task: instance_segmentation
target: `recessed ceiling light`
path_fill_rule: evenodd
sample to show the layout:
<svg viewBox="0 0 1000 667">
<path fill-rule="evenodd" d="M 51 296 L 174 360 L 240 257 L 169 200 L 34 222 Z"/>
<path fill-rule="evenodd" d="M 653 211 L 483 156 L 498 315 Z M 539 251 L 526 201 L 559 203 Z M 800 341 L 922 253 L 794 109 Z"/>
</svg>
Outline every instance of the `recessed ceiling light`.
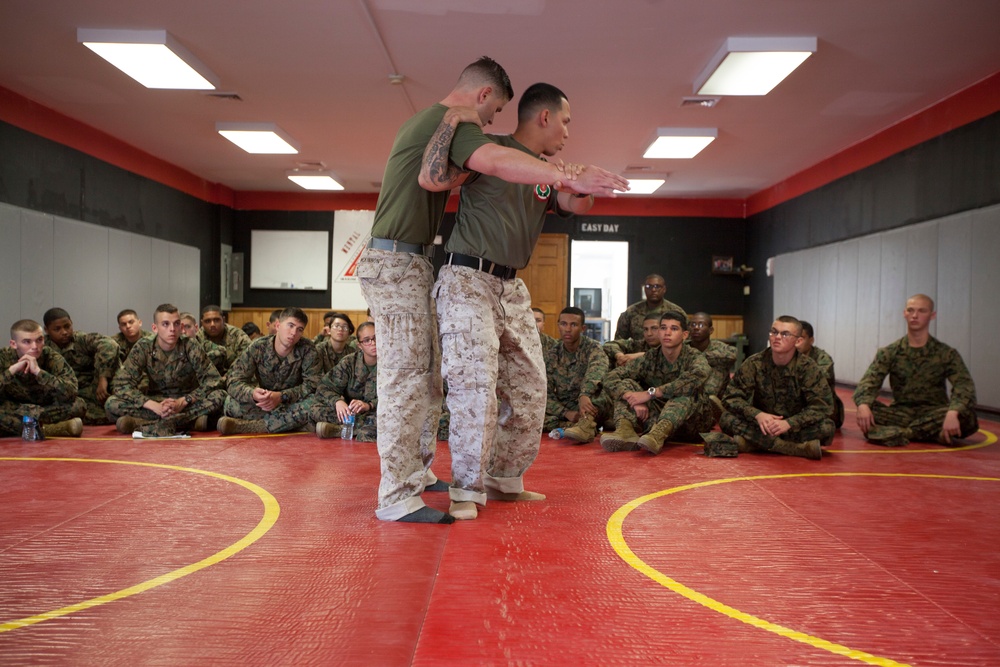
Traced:
<svg viewBox="0 0 1000 667">
<path fill-rule="evenodd" d="M 273 123 L 242 123 L 216 122 L 216 129 L 221 135 L 247 152 L 254 154 L 298 154 L 298 143 Z"/>
<path fill-rule="evenodd" d="M 729 37 L 694 83 L 694 90 L 699 95 L 765 95 L 817 50 L 817 37 Z"/>
<path fill-rule="evenodd" d="M 146 87 L 156 89 L 180 89 L 213 90 L 219 85 L 219 79 L 207 67 L 164 30 L 112 30 L 79 28 L 76 40 Z"/>
<path fill-rule="evenodd" d="M 665 158 L 686 159 L 693 158 L 717 137 L 717 128 L 657 128 L 657 137 L 649 146 L 643 156 L 645 158 Z"/>
<path fill-rule="evenodd" d="M 626 192 L 620 191 L 615 191 L 619 194 L 631 195 L 640 194 L 650 194 L 654 192 L 665 183 L 665 178 L 657 178 L 643 177 L 631 178 L 627 176 L 630 189 Z"/>
<path fill-rule="evenodd" d="M 304 189 L 311 190 L 337 191 L 344 190 L 344 186 L 337 182 L 329 172 L 319 171 L 313 171 L 294 170 L 286 172 L 288 179 L 294 182 Z"/>
</svg>

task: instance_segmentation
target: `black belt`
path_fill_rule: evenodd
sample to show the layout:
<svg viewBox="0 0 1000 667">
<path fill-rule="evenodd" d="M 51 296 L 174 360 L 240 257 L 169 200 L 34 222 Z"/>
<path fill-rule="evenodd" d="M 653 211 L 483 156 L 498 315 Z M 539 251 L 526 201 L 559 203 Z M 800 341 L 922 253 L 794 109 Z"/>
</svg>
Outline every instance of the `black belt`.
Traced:
<svg viewBox="0 0 1000 667">
<path fill-rule="evenodd" d="M 374 238 L 373 236 L 368 243 L 368 248 L 424 255 L 428 257 L 433 257 L 435 246 L 431 244 L 426 245 L 407 243 L 390 239 Z"/>
<path fill-rule="evenodd" d="M 496 264 L 488 260 L 477 257 L 456 253 L 449 253 L 447 264 L 471 267 L 490 274 L 505 280 L 510 280 L 514 278 L 517 270 L 511 267 Z"/>
</svg>

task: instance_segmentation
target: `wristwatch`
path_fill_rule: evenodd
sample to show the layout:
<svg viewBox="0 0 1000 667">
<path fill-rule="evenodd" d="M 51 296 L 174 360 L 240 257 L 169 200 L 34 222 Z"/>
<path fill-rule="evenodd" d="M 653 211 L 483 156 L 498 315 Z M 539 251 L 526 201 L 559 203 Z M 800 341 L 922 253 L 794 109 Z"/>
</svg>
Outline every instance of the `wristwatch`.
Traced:
<svg viewBox="0 0 1000 667">
<path fill-rule="evenodd" d="M 657 389 L 654 385 L 654 387 L 650 387 L 647 391 L 647 392 L 650 396 L 651 397 L 655 398 L 655 394 L 656 394 Z"/>
</svg>

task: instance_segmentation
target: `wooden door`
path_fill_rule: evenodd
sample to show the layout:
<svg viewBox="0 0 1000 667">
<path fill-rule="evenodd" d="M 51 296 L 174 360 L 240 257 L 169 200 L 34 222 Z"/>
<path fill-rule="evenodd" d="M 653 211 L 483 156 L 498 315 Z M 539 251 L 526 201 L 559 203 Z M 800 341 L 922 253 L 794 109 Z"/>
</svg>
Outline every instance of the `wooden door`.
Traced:
<svg viewBox="0 0 1000 667">
<path fill-rule="evenodd" d="M 558 338 L 557 320 L 559 312 L 567 305 L 569 272 L 568 265 L 568 250 L 569 240 L 566 234 L 543 234 L 539 238 L 528 266 L 524 269 L 518 272 L 518 276 L 524 281 L 532 298 L 532 306 L 542 309 L 545 313 L 545 333 Z"/>
</svg>

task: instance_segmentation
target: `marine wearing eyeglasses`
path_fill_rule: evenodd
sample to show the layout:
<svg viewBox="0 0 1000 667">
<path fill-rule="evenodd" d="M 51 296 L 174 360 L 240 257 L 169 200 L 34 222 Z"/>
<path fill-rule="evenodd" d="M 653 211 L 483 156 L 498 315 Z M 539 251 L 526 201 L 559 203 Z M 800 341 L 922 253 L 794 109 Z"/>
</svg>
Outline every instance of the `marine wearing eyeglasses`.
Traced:
<svg viewBox="0 0 1000 667">
<path fill-rule="evenodd" d="M 324 334 L 317 336 L 318 340 L 322 335 L 322 340 L 316 341 L 316 347 L 321 363 L 323 373 L 327 373 L 335 367 L 345 356 L 358 350 L 357 341 L 353 336 L 354 326 L 348 315 L 337 312 L 328 312 L 325 318 Z"/>
<path fill-rule="evenodd" d="M 643 339 L 643 320 L 648 315 L 661 315 L 668 311 L 674 311 L 686 316 L 686 312 L 678 305 L 665 299 L 666 286 L 665 279 L 657 274 L 651 274 L 645 278 L 644 291 L 646 299 L 630 305 L 620 316 L 618 320 L 614 339 Z"/>
<path fill-rule="evenodd" d="M 316 401 L 310 411 L 310 417 L 316 424 L 316 435 L 321 438 L 331 438 L 340 436 L 341 426 L 348 417 L 353 415 L 355 420 L 354 436 L 356 440 L 374 442 L 377 436 L 377 410 L 378 402 L 377 379 L 377 364 L 378 358 L 375 325 L 370 322 L 363 322 L 357 329 L 359 351 L 345 356 L 336 367 L 323 376 L 316 394 Z"/>
<path fill-rule="evenodd" d="M 822 458 L 821 446 L 831 443 L 835 430 L 831 419 L 832 393 L 823 373 L 813 360 L 798 353 L 796 343 L 802 334 L 802 325 L 795 317 L 782 316 L 774 321 L 769 332 L 770 347 L 747 358 L 734 375 L 722 401 L 724 409 L 719 421 L 722 431 L 733 438 L 739 452 L 765 451 L 814 459 Z"/>
</svg>

